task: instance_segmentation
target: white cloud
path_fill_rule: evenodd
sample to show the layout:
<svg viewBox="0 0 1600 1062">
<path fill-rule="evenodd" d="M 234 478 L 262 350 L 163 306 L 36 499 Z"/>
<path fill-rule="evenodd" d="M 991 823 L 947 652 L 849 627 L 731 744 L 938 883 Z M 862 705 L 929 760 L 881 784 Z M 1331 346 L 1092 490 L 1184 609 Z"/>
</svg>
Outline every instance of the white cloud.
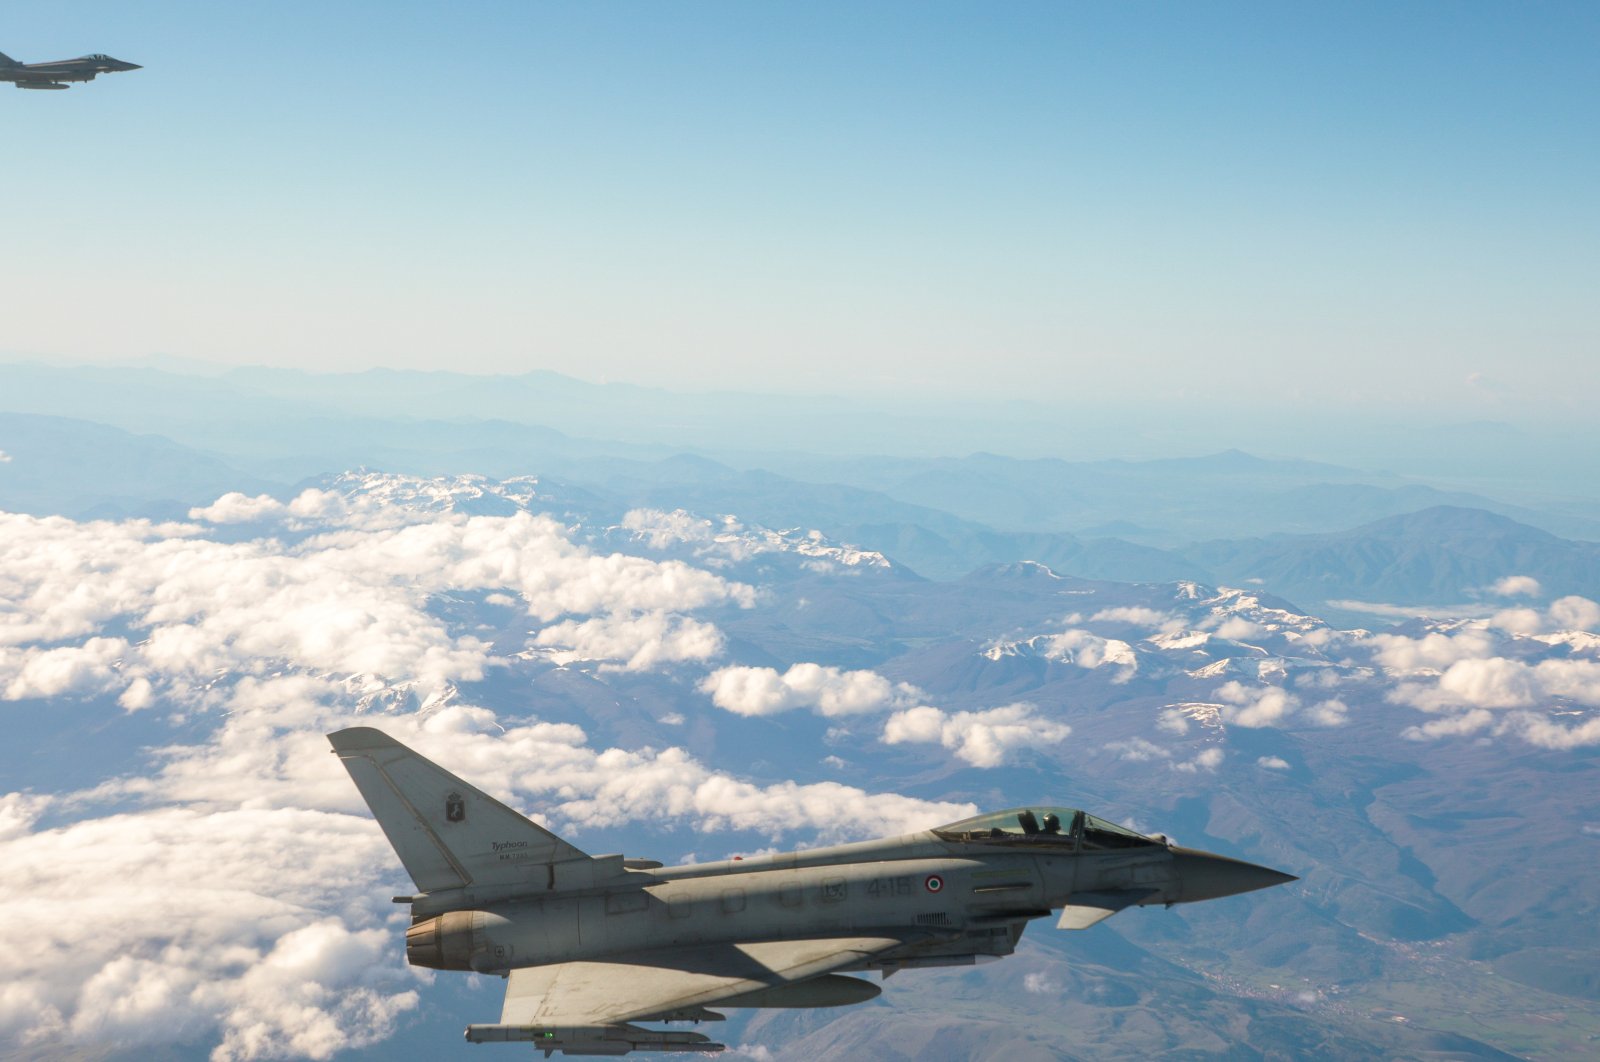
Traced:
<svg viewBox="0 0 1600 1062">
<path fill-rule="evenodd" d="M 1490 627 L 1518 634 L 1534 634 L 1544 629 L 1546 619 L 1538 610 L 1530 608 L 1514 608 L 1497 611 L 1488 621 Z"/>
<path fill-rule="evenodd" d="M 1538 580 L 1530 576 L 1522 575 L 1511 575 L 1503 578 L 1494 583 L 1490 588 L 1490 592 L 1498 596 L 1508 597 L 1519 596 L 1538 596 L 1542 591 L 1541 585 Z"/>
<path fill-rule="evenodd" d="M 1482 707 L 1448 714 L 1402 731 L 1402 738 L 1419 741 L 1484 733 L 1515 736 L 1534 746 L 1555 750 L 1563 750 L 1600 745 L 1600 716 L 1592 716 L 1570 727 L 1557 722 L 1545 713 L 1533 711 L 1496 712 Z"/>
<path fill-rule="evenodd" d="M 1316 725 L 1328 727 L 1344 726 L 1349 720 L 1349 707 L 1343 700 L 1332 698 L 1318 703 L 1304 710 L 1303 716 Z"/>
<path fill-rule="evenodd" d="M 1513 719 L 1513 725 L 1520 736 L 1531 744 L 1548 749 L 1568 749 L 1600 745 L 1600 716 L 1591 717 L 1584 722 L 1571 727 L 1564 727 L 1545 716 L 1534 713 L 1520 714 Z"/>
<path fill-rule="evenodd" d="M 1302 690 L 1326 690 L 1337 689 L 1346 683 L 1351 676 L 1347 667 L 1325 666 L 1304 672 L 1295 677 L 1293 685 Z"/>
<path fill-rule="evenodd" d="M 1453 634 L 1431 632 L 1420 638 L 1383 634 L 1373 635 L 1366 643 L 1377 648 L 1376 660 L 1382 667 L 1401 672 L 1442 670 L 1461 660 L 1490 657 L 1495 653 L 1495 640 L 1487 630 L 1468 627 Z"/>
<path fill-rule="evenodd" d="M 953 751 L 960 758 L 978 767 L 995 767 L 1001 765 L 1013 749 L 1058 744 L 1072 733 L 1069 726 L 1035 715 L 1035 705 L 1021 702 L 985 711 L 947 713 L 937 708 L 922 706 L 894 713 L 886 722 L 882 739 L 886 744 L 935 743 Z"/>
<path fill-rule="evenodd" d="M 0 464 L 7 464 L 13 461 L 12 455 L 0 449 Z"/>
<path fill-rule="evenodd" d="M 1138 668 L 1137 657 L 1131 645 L 1121 640 L 1103 638 L 1086 630 L 1070 628 L 1046 640 L 1042 652 L 1047 658 L 1067 661 L 1087 670 L 1110 667 L 1115 669 L 1112 678 L 1112 683 L 1121 684 L 1131 680 Z"/>
<path fill-rule="evenodd" d="M 775 668 L 732 666 L 713 672 L 702 681 L 699 688 L 710 696 L 715 705 L 740 715 L 751 716 L 771 715 L 799 707 L 803 703 Z"/>
<path fill-rule="evenodd" d="M 1490 619 L 1489 626 L 1515 634 L 1532 635 L 1544 632 L 1585 631 L 1600 627 L 1600 604 L 1580 596 L 1570 595 L 1554 601 L 1544 613 L 1528 607 L 1500 610 Z"/>
<path fill-rule="evenodd" d="M 1530 608 L 1504 609 L 1486 623 L 1469 623 L 1449 632 L 1433 631 L 1419 638 L 1390 635 L 1370 636 L 1355 645 L 1375 650 L 1374 661 L 1393 679 L 1403 679 L 1387 690 L 1386 699 L 1444 717 L 1403 729 L 1402 736 L 1414 740 L 1479 735 L 1486 737 L 1511 736 L 1542 747 L 1568 748 L 1600 743 L 1600 729 L 1583 722 L 1571 726 L 1555 721 L 1548 712 L 1572 704 L 1600 708 L 1600 662 L 1581 656 L 1539 658 L 1534 652 L 1555 644 L 1579 646 L 1592 635 L 1568 633 L 1574 628 L 1600 625 L 1600 606 L 1584 597 L 1562 597 L 1543 613 Z"/>
<path fill-rule="evenodd" d="M 3 696 L 8 700 L 54 697 L 70 693 L 95 692 L 115 680 L 117 664 L 130 648 L 125 639 L 94 637 L 80 645 L 22 651 L 11 649 L 0 649 L 0 676 L 6 679 Z"/>
<path fill-rule="evenodd" d="M 1169 759 L 1172 755 L 1170 751 L 1143 738 L 1135 737 L 1126 740 L 1109 742 L 1105 746 L 1106 750 L 1117 754 L 1119 759 L 1131 762 L 1146 762 L 1161 759 Z"/>
<path fill-rule="evenodd" d="M 1090 622 L 1103 621 L 1117 622 L 1163 630 L 1181 626 L 1170 613 L 1140 606 L 1124 606 L 1100 610 L 1089 617 Z"/>
<path fill-rule="evenodd" d="M 1196 773 L 1200 771 L 1214 772 L 1221 764 L 1225 757 L 1224 749 L 1212 747 L 1202 750 L 1192 760 L 1173 764 L 1173 769 L 1189 773 Z"/>
<path fill-rule="evenodd" d="M 11 954 L 29 976 L 12 979 L 0 996 L 0 1034 L 36 1041 L 131 1046 L 213 1039 L 215 1060 L 291 1057 L 327 1058 L 335 1051 L 387 1037 L 397 1016 L 417 1004 L 412 978 L 397 963 L 392 933 L 379 927 L 376 902 L 360 901 L 371 866 L 385 859 L 384 845 L 369 824 L 352 816 L 289 809 L 212 812 L 170 808 L 146 813 L 115 815 L 9 837 L 1 849 L 14 894 L 8 900 L 8 915 L 20 932 Z M 319 914 L 332 900 L 340 904 L 344 920 Z"/>
<path fill-rule="evenodd" d="M 797 663 L 781 674 L 773 668 L 729 666 L 710 673 L 698 687 L 720 708 L 745 716 L 771 715 L 799 708 L 810 708 L 827 718 L 876 712 L 913 705 L 925 695 L 906 683 L 895 683 L 871 670 L 846 671 L 813 663 Z"/>
<path fill-rule="evenodd" d="M 306 491 L 288 507 L 293 513 L 332 512 L 340 520 L 357 510 L 378 529 L 341 527 L 295 541 L 273 538 L 227 543 L 209 540 L 198 526 L 137 521 L 87 523 L 0 513 L 0 695 L 11 699 L 91 692 L 119 693 L 130 710 L 164 699 L 190 702 L 220 674 L 263 674 L 286 667 L 411 682 L 425 699 L 458 682 L 479 679 L 490 660 L 489 645 L 470 633 L 454 633 L 427 608 L 434 595 L 473 589 L 520 599 L 529 613 L 548 624 L 535 642 L 580 659 L 610 660 L 635 670 L 673 661 L 706 659 L 721 650 L 721 634 L 709 624 L 677 615 L 714 604 L 753 605 L 754 590 L 680 562 L 593 553 L 572 542 L 563 526 L 543 516 L 478 517 L 377 507 L 324 491 Z M 279 503 L 229 494 L 207 511 L 217 519 L 234 519 Z M 112 625 L 137 633 L 125 641 L 98 635 Z"/>
<path fill-rule="evenodd" d="M 577 828 L 643 820 L 661 827 L 752 830 L 773 838 L 801 830 L 828 839 L 847 839 L 925 828 L 972 813 L 970 805 L 876 794 L 830 782 L 808 785 L 786 782 L 760 786 L 706 766 L 682 748 L 593 749 L 580 726 L 538 722 L 505 726 L 491 710 L 453 703 L 430 712 L 388 715 L 376 722 L 382 729 L 492 794 L 523 794 L 552 825 Z M 95 797 L 179 801 L 192 806 L 227 807 L 243 801 L 259 807 L 315 806 L 364 813 L 356 792 L 327 752 L 322 733 L 353 722 L 374 723 L 368 716 L 351 716 L 336 685 L 323 679 L 287 678 L 246 684 L 225 705 L 231 710 L 227 724 L 207 745 L 160 750 L 163 768 L 151 778 L 126 779 L 98 787 Z"/>
<path fill-rule="evenodd" d="M 1463 660 L 1451 665 L 1438 680 L 1438 697 L 1446 702 L 1499 708 L 1528 706 L 1533 704 L 1539 692 L 1532 670 L 1522 662 L 1498 657 L 1485 659 Z"/>
<path fill-rule="evenodd" d="M 1483 659 L 1462 660 L 1450 666 L 1434 684 L 1415 683 L 1399 686 L 1389 695 L 1390 699 L 1429 711 L 1442 711 L 1460 707 L 1473 707 L 1503 709 L 1526 708 L 1561 696 L 1588 704 L 1600 703 L 1600 663 L 1584 660 L 1546 660 L 1533 665 L 1503 657 L 1490 657 Z"/>
<path fill-rule="evenodd" d="M 940 709 L 929 706 L 923 706 L 896 713 L 886 723 L 883 739 L 886 744 L 914 743 L 939 743 L 942 739 L 947 715 Z"/>
<path fill-rule="evenodd" d="M 1336 599 L 1326 602 L 1331 607 L 1347 611 L 1377 616 L 1406 619 L 1415 618 L 1441 620 L 1482 618 L 1494 611 L 1493 606 L 1481 604 L 1407 606 L 1347 599 Z"/>
<path fill-rule="evenodd" d="M 26 832 L 50 804 L 52 798 L 48 796 L 14 792 L 0 795 L 0 841 Z"/>
<path fill-rule="evenodd" d="M 621 526 L 634 533 L 650 548 L 662 550 L 681 543 L 701 545 L 708 545 L 714 541 L 715 534 L 711 521 L 691 514 L 681 509 L 670 512 L 651 509 L 635 509 L 625 513 Z M 735 524 L 731 528 L 736 530 L 739 525 Z"/>
<path fill-rule="evenodd" d="M 1567 706 L 1600 707 L 1600 661 L 1567 658 L 1545 659 L 1532 663 L 1499 656 L 1457 661 L 1432 682 L 1418 681 L 1401 684 L 1389 692 L 1387 698 L 1443 717 L 1401 731 L 1405 738 L 1420 740 L 1488 732 L 1495 736 L 1510 735 L 1541 747 L 1560 749 L 1600 744 L 1600 721 L 1588 717 L 1572 726 L 1556 721 L 1549 712 L 1563 709 L 1569 716 L 1580 712 Z"/>
<path fill-rule="evenodd" d="M 579 621 L 570 620 L 542 629 L 533 640 L 537 646 L 557 648 L 553 658 L 562 663 L 581 660 L 620 661 L 615 667 L 630 671 L 648 670 L 665 663 L 708 659 L 721 653 L 724 640 L 720 631 L 710 624 L 658 611 L 632 616 L 607 615 Z"/>
<path fill-rule="evenodd" d="M 1258 728 L 1278 725 L 1286 721 L 1300 706 L 1299 700 L 1295 695 L 1275 686 L 1247 687 L 1237 681 L 1230 681 L 1217 689 L 1216 695 L 1224 704 L 1221 710 L 1223 722 L 1246 728 Z"/>
<path fill-rule="evenodd" d="M 1400 735 L 1409 740 L 1425 740 L 1448 736 L 1458 736 L 1474 734 L 1490 727 L 1495 721 L 1494 714 L 1484 709 L 1476 709 L 1462 714 L 1433 720 L 1423 724 L 1405 728 Z"/>
<path fill-rule="evenodd" d="M 1030 972 L 1024 976 L 1023 983 L 1024 990 L 1030 994 L 1049 995 L 1059 994 L 1062 990 L 1061 984 L 1043 972 Z"/>
<path fill-rule="evenodd" d="M 1179 760 L 1173 751 L 1142 738 L 1134 737 L 1129 739 L 1109 742 L 1103 747 L 1109 752 L 1115 753 L 1120 760 L 1137 763 L 1154 762 L 1164 762 L 1174 770 L 1187 773 L 1195 773 L 1201 770 L 1214 771 L 1224 760 L 1224 751 L 1215 746 L 1203 749 L 1189 760 Z"/>
<path fill-rule="evenodd" d="M 1263 628 L 1258 624 L 1240 616 L 1231 616 L 1217 627 L 1216 633 L 1219 637 L 1230 640 L 1237 641 L 1258 636 L 1263 632 Z"/>
<path fill-rule="evenodd" d="M 1558 629 L 1593 630 L 1600 626 L 1600 603 L 1575 595 L 1563 597 L 1553 602 L 1549 609 L 1549 616 L 1553 625 Z"/>
<path fill-rule="evenodd" d="M 238 524 L 281 519 L 289 513 L 289 507 L 266 494 L 250 497 L 240 492 L 228 492 L 208 506 L 191 508 L 188 513 L 190 519 L 205 521 L 214 524 Z"/>
<path fill-rule="evenodd" d="M 1229 681 L 1217 689 L 1216 696 L 1222 702 L 1220 716 L 1225 723 L 1252 729 L 1264 726 L 1282 726 L 1293 718 L 1300 718 L 1316 726 L 1344 726 L 1349 720 L 1349 704 L 1336 698 L 1320 702 L 1306 709 L 1297 695 L 1276 686 L 1246 686 L 1238 681 Z"/>
<path fill-rule="evenodd" d="M 1291 765 L 1281 757 L 1273 756 L 1262 756 L 1257 759 L 1256 764 L 1265 769 L 1278 771 L 1289 770 Z"/>
<path fill-rule="evenodd" d="M 1589 706 L 1600 706 L 1600 662 L 1583 659 L 1558 659 L 1541 660 L 1532 667 L 1533 675 L 1545 699 L 1561 698 Z"/>
<path fill-rule="evenodd" d="M 972 805 L 926 801 L 889 794 L 876 794 L 830 782 L 802 785 L 787 781 L 761 787 L 705 766 L 682 748 L 596 751 L 586 745 L 583 730 L 569 724 L 527 724 L 485 734 L 500 725 L 486 709 L 452 705 L 421 720 L 403 716 L 386 727 L 422 752 L 489 791 L 514 791 L 536 796 L 552 822 L 581 826 L 613 826 L 619 821 L 646 821 L 664 826 L 679 823 L 704 831 L 736 829 L 757 831 L 774 839 L 792 831 L 810 831 L 829 839 L 857 838 L 931 827 L 968 813 Z"/>
</svg>

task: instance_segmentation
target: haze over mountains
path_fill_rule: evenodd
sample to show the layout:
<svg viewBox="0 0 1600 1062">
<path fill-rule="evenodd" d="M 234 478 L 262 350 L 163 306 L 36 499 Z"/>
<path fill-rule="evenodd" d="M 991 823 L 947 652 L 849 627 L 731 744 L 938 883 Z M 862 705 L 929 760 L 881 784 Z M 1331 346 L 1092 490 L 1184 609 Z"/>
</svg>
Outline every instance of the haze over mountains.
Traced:
<svg viewBox="0 0 1600 1062">
<path fill-rule="evenodd" d="M 1128 580 L 1253 580 L 1293 599 L 1353 619 L 1364 613 L 1328 602 L 1446 606 L 1479 604 L 1498 567 L 1520 565 L 1542 581 L 1600 594 L 1590 542 L 1600 539 L 1600 501 L 1581 488 L 1535 490 L 1543 467 L 1555 463 L 1575 476 L 1586 466 L 1579 453 L 1530 464 L 1523 486 L 1504 495 L 1492 492 L 1496 473 L 1457 474 L 1446 489 L 1418 477 L 1296 458 L 1267 459 L 1229 448 L 1203 457 L 1081 460 L 997 456 L 828 456 L 824 451 L 872 440 L 925 449 L 943 432 L 989 431 L 995 410 L 975 409 L 967 422 L 924 410 L 909 437 L 893 413 L 830 399 L 801 400 L 742 395 L 684 395 L 623 385 L 593 385 L 547 372 L 512 378 L 387 371 L 321 376 L 285 370 L 237 369 L 200 377 L 151 369 L 0 365 L 0 420 L 21 462 L 0 466 L 0 487 L 17 511 L 175 516 L 230 489 L 287 493 L 305 478 L 361 466 L 425 476 L 469 471 L 498 478 L 535 474 L 590 491 L 618 512 L 639 505 L 737 513 L 768 526 L 805 526 L 893 557 L 925 577 L 951 579 L 985 564 L 1034 559 L 1070 574 Z M 1506 432 L 1485 430 L 1480 438 L 1503 464 L 1519 449 Z M 790 438 L 808 440 L 814 449 L 776 449 Z M 1403 451 L 1387 455 L 1391 466 L 1416 456 Z M 1027 406 L 1039 418 L 1061 412 Z M 1458 447 L 1462 463 L 1476 450 Z"/>
<path fill-rule="evenodd" d="M 1301 875 L 1300 884 L 1189 910 L 1130 912 L 1081 935 L 1032 927 L 1015 957 L 987 967 L 897 975 L 879 1002 L 853 1010 L 738 1015 L 725 1032 L 755 1058 L 1582 1057 L 1600 1040 L 1595 846 L 1600 844 L 1600 533 L 1600 498 L 1545 485 L 1501 496 L 1491 474 L 1471 483 L 1235 451 L 1144 460 L 842 455 L 829 445 L 782 452 L 780 431 L 745 452 L 725 440 L 743 424 L 781 418 L 794 436 L 823 432 L 807 404 L 602 389 L 567 381 L 233 373 L 217 377 L 0 366 L 0 706 L 15 737 L 0 754 L 0 844 L 24 976 L 0 1006 L 0 1043 L 13 1058 L 432 1057 L 460 1050 L 460 1025 L 494 1015 L 498 986 L 407 971 L 390 897 L 408 886 L 319 736 L 352 719 L 380 726 L 599 850 L 679 860 L 881 834 L 1026 801 L 1064 802 Z M 133 911 L 118 899 L 130 882 L 162 902 Z M 705 416 L 674 438 L 670 417 Z"/>
<path fill-rule="evenodd" d="M 326 463 L 351 454 L 339 448 L 385 442 L 400 451 L 440 454 L 502 445 L 534 425 L 567 436 L 581 454 L 657 458 L 690 450 L 742 467 L 766 466 L 802 478 L 882 488 L 921 470 L 872 457 L 864 465 L 851 459 L 863 454 L 941 459 L 944 467 L 978 452 L 1112 462 L 1100 472 L 1130 494 L 1135 484 L 1119 475 L 1118 461 L 1175 459 L 1233 449 L 1343 467 L 1297 480 L 1401 486 L 1412 483 L 1495 485 L 1495 496 L 1538 499 L 1554 513 L 1570 504 L 1598 519 L 1588 488 L 1600 471 L 1593 425 L 1426 422 L 1341 409 L 1222 407 L 1212 404 L 1106 405 L 1091 395 L 1033 393 L 1019 380 L 1018 398 L 1005 403 L 851 396 L 847 379 L 834 393 L 811 396 L 680 392 L 615 383 L 591 383 L 543 370 L 510 377 L 393 370 L 319 374 L 280 369 L 216 367 L 151 359 L 151 367 L 59 366 L 25 362 L 0 364 L 0 408 L 92 420 L 236 456 L 241 461 L 317 455 Z M 1035 494 L 1057 491 L 1048 460 L 1013 476 Z M 391 431 L 397 425 L 419 426 L 426 433 L 411 446 Z M 559 451 L 548 432 L 526 436 Z M 448 428 L 457 434 L 453 452 L 442 438 Z M 298 433 L 307 436 L 298 450 L 286 444 Z"/>
</svg>

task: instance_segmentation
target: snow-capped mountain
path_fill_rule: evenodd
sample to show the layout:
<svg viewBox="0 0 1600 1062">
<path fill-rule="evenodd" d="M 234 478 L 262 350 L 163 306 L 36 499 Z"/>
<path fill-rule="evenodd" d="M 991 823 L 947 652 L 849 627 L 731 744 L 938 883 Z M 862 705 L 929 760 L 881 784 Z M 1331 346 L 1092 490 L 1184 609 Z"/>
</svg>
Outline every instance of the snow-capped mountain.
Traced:
<svg viewBox="0 0 1600 1062">
<path fill-rule="evenodd" d="M 941 1027 L 951 998 L 965 993 L 992 1018 L 949 1032 L 952 1053 L 1007 1041 L 999 1025 L 1026 1026 L 1046 1050 L 1106 1057 L 1165 1050 L 1210 1020 L 1234 1021 L 1255 1051 L 1291 1054 L 1314 1042 L 1336 1058 L 1445 1051 L 1491 1058 L 1500 1044 L 1557 1057 L 1599 1014 L 1585 970 L 1598 940 L 1583 915 L 1600 897 L 1573 865 L 1600 830 L 1584 785 L 1600 740 L 1600 606 L 1578 594 L 1530 596 L 1510 571 L 1491 615 L 1343 630 L 1257 588 L 1083 580 L 1031 561 L 995 566 L 948 583 L 916 577 L 889 556 L 803 528 L 769 528 L 735 514 L 629 507 L 542 478 L 425 477 L 361 471 L 321 478 L 283 495 L 227 493 L 169 523 L 0 516 L 0 683 L 18 738 L 0 758 L 12 791 L 0 799 L 0 853 L 36 896 L 66 896 L 95 932 L 63 939 L 42 900 L 18 907 L 31 1003 L 5 1032 L 38 1043 L 135 1044 L 202 1056 L 220 1045 L 248 1057 L 244 1027 L 287 1030 L 310 1008 L 342 1031 L 341 1050 L 389 1055 L 438 1035 L 483 999 L 461 986 L 419 986 L 404 969 L 383 898 L 405 887 L 380 838 L 323 751 L 321 733 L 356 719 L 390 729 L 594 847 L 678 860 L 914 829 L 987 807 L 1042 800 L 1069 804 L 1301 874 L 1304 884 L 1216 910 L 1130 913 L 1104 932 L 1066 939 L 1041 926 L 1005 974 L 966 982 L 939 972 L 890 984 L 892 1008 L 754 1017 L 733 1031 L 777 1058 L 887 1051 L 911 1021 Z M 206 995 L 181 1025 L 147 1002 L 96 1019 L 96 988 L 126 975 Z M 210 912 L 179 948 L 115 895 L 129 879 L 165 890 L 177 910 Z M 1441 1033 L 1462 994 L 1497 1001 L 1494 1020 L 1471 1035 Z M 315 956 L 293 987 L 262 989 L 260 973 L 309 948 Z M 235 867 L 226 888 L 188 869 L 219 856 Z M 1165 1018 L 1130 1032 L 1132 1014 Z M 98 851 L 87 865 L 59 853 Z"/>
</svg>

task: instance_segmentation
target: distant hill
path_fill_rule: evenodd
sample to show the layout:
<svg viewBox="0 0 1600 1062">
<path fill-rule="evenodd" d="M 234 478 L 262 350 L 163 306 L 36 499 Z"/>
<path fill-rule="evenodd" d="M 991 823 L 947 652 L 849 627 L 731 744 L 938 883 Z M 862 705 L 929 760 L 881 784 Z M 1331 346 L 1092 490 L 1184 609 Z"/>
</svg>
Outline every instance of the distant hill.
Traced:
<svg viewBox="0 0 1600 1062">
<path fill-rule="evenodd" d="M 80 518 L 117 518 L 127 516 L 184 517 L 191 506 L 209 503 L 227 491 L 266 492 L 280 484 L 243 473 L 218 457 L 183 446 L 161 436 L 135 434 L 100 424 L 70 418 L 0 412 L 0 450 L 8 459 L 0 462 L 0 509 L 39 515 L 65 515 Z"/>
<path fill-rule="evenodd" d="M 1567 540 L 1495 513 L 1469 508 L 1436 506 L 1417 512 L 1386 518 L 1342 532 L 1308 535 L 1286 535 L 1200 543 L 1179 552 L 1229 583 L 1256 582 L 1305 606 L 1340 599 L 1417 605 L 1459 603 L 1477 596 L 1483 588 L 1510 574 L 1534 576 L 1549 593 L 1600 596 L 1600 543 Z"/>
<path fill-rule="evenodd" d="M 977 403 L 966 401 L 690 392 L 579 380 L 546 371 L 500 376 L 384 370 L 342 374 L 245 367 L 202 375 L 159 368 L 0 363 L 0 409 L 94 421 L 136 433 L 152 433 L 212 454 L 261 478 L 290 481 L 362 465 L 426 475 L 473 470 L 490 476 L 555 475 L 588 483 L 687 451 L 740 472 L 766 470 L 796 482 L 853 487 L 1004 532 L 1114 536 L 1166 549 L 1194 542 L 1272 533 L 1321 533 L 1440 505 L 1488 510 L 1565 537 L 1600 541 L 1600 513 L 1587 463 L 1600 449 L 1581 438 L 1563 440 L 1558 451 L 1500 424 L 1407 432 L 1402 442 L 1381 446 L 1367 430 L 1311 431 L 1298 422 L 1261 436 L 1258 421 L 1177 431 L 1158 445 L 1148 431 L 1129 431 L 1155 413 L 1091 408 L 1068 410 L 1033 402 Z M 1361 453 L 1344 464 L 1226 449 L 1207 454 L 1146 460 L 1012 457 L 996 453 L 1083 455 L 1194 452 L 1192 438 L 1225 439 L 1234 446 L 1305 446 L 1306 454 Z M 1449 455 L 1454 483 L 1474 483 L 1474 490 L 1446 489 L 1384 470 L 1397 460 L 1414 461 L 1422 444 Z M 1565 483 L 1558 496 L 1534 496 L 1528 481 L 1533 474 Z M 676 482 L 665 470 L 646 474 L 660 486 Z M 1561 462 L 1535 463 L 1548 452 L 1564 453 Z"/>
<path fill-rule="evenodd" d="M 1142 461 L 1069 461 L 1057 459 L 1019 459 L 985 453 L 959 458 L 831 458 L 797 455 L 775 461 L 772 468 L 797 479 L 845 483 L 879 491 L 902 501 L 937 509 L 1002 530 L 1092 533 L 1093 529 L 1133 525 L 1132 537 L 1151 545 L 1170 547 L 1191 541 L 1271 532 L 1302 533 L 1326 532 L 1440 505 L 1484 509 L 1569 537 L 1600 539 L 1600 522 L 1570 513 L 1545 512 L 1465 491 L 1447 491 L 1389 474 L 1302 460 L 1266 459 L 1234 449 L 1204 456 Z"/>
<path fill-rule="evenodd" d="M 939 510 L 902 501 L 880 492 L 846 485 L 809 483 L 759 470 L 742 472 L 702 458 L 679 457 L 652 464 L 613 462 L 607 472 L 600 466 L 558 462 L 554 467 L 569 480 L 614 498 L 618 506 L 685 507 L 703 513 L 731 513 L 766 526 L 815 528 L 831 538 L 864 549 L 880 552 L 929 579 L 953 579 L 986 565 L 1035 560 L 1067 575 L 1139 582 L 1208 578 L 1204 567 L 1168 551 L 1112 538 L 1082 539 L 1066 533 L 1004 532 Z"/>
</svg>

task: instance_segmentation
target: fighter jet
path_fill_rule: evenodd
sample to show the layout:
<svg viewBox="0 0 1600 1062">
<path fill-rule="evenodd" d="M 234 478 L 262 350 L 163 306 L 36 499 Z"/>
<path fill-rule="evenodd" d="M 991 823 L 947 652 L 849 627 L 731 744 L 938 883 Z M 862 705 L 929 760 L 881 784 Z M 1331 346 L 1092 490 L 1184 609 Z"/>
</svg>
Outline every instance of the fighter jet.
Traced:
<svg viewBox="0 0 1600 1062">
<path fill-rule="evenodd" d="M 118 60 L 103 54 L 92 54 L 72 59 L 23 65 L 0 52 L 0 81 L 11 81 L 18 89 L 47 90 L 63 90 L 71 86 L 62 82 L 91 81 L 100 73 L 130 71 L 142 68 L 138 65 Z"/>
<path fill-rule="evenodd" d="M 1012 953 L 1028 921 L 1058 913 L 1059 928 L 1084 930 L 1128 907 L 1205 901 L 1297 880 L 1285 873 L 1146 836 L 1073 808 L 1031 807 L 994 812 L 922 832 L 797 852 L 674 867 L 619 855 L 590 856 L 376 729 L 357 726 L 327 736 L 416 886 L 417 894 L 393 898 L 412 907 L 405 954 L 413 966 L 502 976 L 508 980 L 500 1021 L 467 1026 L 469 1042 L 530 1041 L 545 1054 L 621 1055 L 633 1050 L 717 1052 L 725 1047 L 693 1031 L 653 1029 L 636 1022 L 723 1021 L 712 1007 L 751 1008 L 829 1007 L 863 1002 L 880 994 L 878 985 L 846 973 L 976 964 Z"/>
</svg>

